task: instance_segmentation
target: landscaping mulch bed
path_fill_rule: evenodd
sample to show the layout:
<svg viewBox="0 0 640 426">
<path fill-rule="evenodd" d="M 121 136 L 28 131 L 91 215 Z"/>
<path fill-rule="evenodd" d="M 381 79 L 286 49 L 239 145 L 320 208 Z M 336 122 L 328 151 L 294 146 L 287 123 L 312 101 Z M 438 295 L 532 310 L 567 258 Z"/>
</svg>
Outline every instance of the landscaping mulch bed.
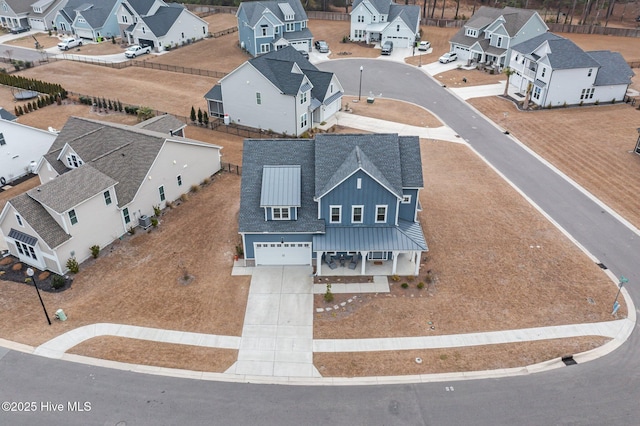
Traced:
<svg viewBox="0 0 640 426">
<path fill-rule="evenodd" d="M 21 262 L 16 258 L 11 255 L 0 260 L 0 279 L 6 281 L 11 281 L 31 286 L 32 281 L 27 274 L 28 265 Z M 72 278 L 68 276 L 63 277 L 64 281 L 64 285 L 54 288 L 54 274 L 47 271 L 41 271 L 33 267 L 34 276 L 38 289 L 48 292 L 57 293 L 61 292 L 71 287 L 72 282 Z M 0 281 L 0 289 L 2 282 Z"/>
</svg>

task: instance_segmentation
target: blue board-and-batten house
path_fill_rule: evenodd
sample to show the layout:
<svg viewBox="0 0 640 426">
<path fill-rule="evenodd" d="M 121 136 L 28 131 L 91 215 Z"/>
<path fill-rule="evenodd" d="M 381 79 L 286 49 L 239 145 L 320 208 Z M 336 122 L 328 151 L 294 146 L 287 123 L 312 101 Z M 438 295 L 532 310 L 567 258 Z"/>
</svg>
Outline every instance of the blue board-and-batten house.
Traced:
<svg viewBox="0 0 640 426">
<path fill-rule="evenodd" d="M 428 250 L 418 216 L 420 210 L 419 191 L 423 186 L 422 167 L 418 137 L 399 136 L 395 134 L 319 134 L 315 139 L 273 140 L 245 140 L 243 152 L 243 169 L 239 223 L 246 259 L 253 259 L 256 265 L 311 265 L 316 258 L 317 275 L 336 267 L 332 260 L 347 259 L 350 268 L 366 275 L 368 261 L 391 262 L 394 275 L 399 257 L 414 263 L 414 274 L 418 276 L 421 254 Z"/>
</svg>

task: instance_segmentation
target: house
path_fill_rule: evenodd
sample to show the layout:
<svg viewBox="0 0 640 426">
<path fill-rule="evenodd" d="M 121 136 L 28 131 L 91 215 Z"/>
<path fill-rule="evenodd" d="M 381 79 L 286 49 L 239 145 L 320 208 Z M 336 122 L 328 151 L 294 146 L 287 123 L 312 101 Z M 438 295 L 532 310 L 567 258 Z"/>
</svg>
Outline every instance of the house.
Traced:
<svg viewBox="0 0 640 426">
<path fill-rule="evenodd" d="M 253 1 L 240 3 L 237 13 L 238 30 L 240 46 L 254 57 L 275 50 L 288 46 L 291 46 L 298 50 L 307 52 L 311 51 L 313 37 L 308 27 L 308 18 L 300 0 L 280 0 L 278 1 Z"/>
<path fill-rule="evenodd" d="M 514 71 L 509 80 L 510 85 L 514 86 L 518 92 L 525 93 L 530 90 L 530 101 L 540 106 L 554 106 L 623 101 L 632 78 L 635 74 L 619 53 L 608 51 L 597 51 L 585 52 L 570 40 L 549 32 L 514 46 L 509 66 Z"/>
<path fill-rule="evenodd" d="M 255 261 L 255 265 L 311 265 L 314 258 L 318 276 L 336 267 L 338 259 L 348 263 L 349 267 L 365 275 L 371 262 L 389 262 L 395 275 L 398 260 L 412 263 L 412 274 L 419 275 L 421 253 L 428 250 L 418 216 L 420 209 L 419 192 L 423 185 L 419 138 L 393 134 L 318 134 L 315 139 L 245 140 L 243 150 L 243 166 L 239 220 L 239 232 L 242 238 L 245 258 Z"/>
<path fill-rule="evenodd" d="M 501 9 L 482 6 L 476 12 L 450 40 L 450 51 L 455 52 L 460 59 L 470 62 L 483 63 L 501 68 L 509 63 L 510 47 L 535 37 L 548 31 L 548 27 L 538 13 L 533 10 L 508 7 Z"/>
<path fill-rule="evenodd" d="M 81 38 L 95 40 L 99 37 L 109 38 L 113 36 L 119 36 L 119 28 L 116 15 L 116 12 L 122 0 L 102 0 L 98 1 L 76 0 L 69 0 L 66 4 L 57 14 L 55 18 L 55 25 L 58 31 L 69 34 L 74 34 Z"/>
<path fill-rule="evenodd" d="M 411 48 L 420 37 L 420 5 L 402 5 L 394 3 L 390 0 L 354 0 L 352 8 L 350 22 L 350 40 L 355 41 L 364 41 L 368 44 L 378 42 L 382 44 L 386 41 L 392 41 L 395 47 Z"/>
<path fill-rule="evenodd" d="M 221 79 L 205 96 L 208 105 L 209 115 L 213 117 L 224 117 L 237 124 L 262 129 L 268 129 L 279 133 L 298 136 L 312 128 L 314 124 L 326 121 L 340 110 L 342 97 L 344 91 L 336 76 L 330 72 L 320 71 L 293 47 L 289 46 L 249 60 Z"/>
<path fill-rule="evenodd" d="M 33 167 L 50 148 L 56 138 L 55 134 L 39 129 L 21 124 L 15 121 L 10 121 L 2 119 L 0 122 L 0 187 L 24 176 L 31 172 Z"/>
<path fill-rule="evenodd" d="M 94 245 L 104 247 L 140 223 L 145 224 L 154 211 L 153 206 L 162 207 L 220 169 L 220 147 L 206 143 L 129 126 L 73 117 L 68 120 L 48 152 L 39 162 L 36 169 L 42 184 L 9 200 L 0 214 L 0 230 L 11 253 L 25 263 L 42 270 L 46 269 L 59 274 L 67 272 L 66 262 L 72 257 L 81 262 L 90 256 L 90 247 Z"/>
<path fill-rule="evenodd" d="M 16 121 L 17 119 L 17 117 L 13 114 L 6 110 L 2 107 L 0 107 L 0 119 L 8 121 Z"/>
<path fill-rule="evenodd" d="M 168 114 L 163 114 L 151 118 L 136 124 L 134 127 L 147 130 L 168 134 L 171 136 L 176 136 L 185 137 L 185 129 L 188 125 L 179 120 L 175 116 Z"/>
<path fill-rule="evenodd" d="M 9 29 L 19 27 L 31 28 L 37 30 L 47 30 L 51 29 L 55 26 L 54 21 L 56 15 L 61 8 L 65 5 L 67 0 L 0 0 L 0 25 L 5 28 Z"/>
<path fill-rule="evenodd" d="M 161 0 L 122 0 L 117 12 L 117 19 L 122 39 L 131 44 L 137 44 L 143 46 L 150 46 L 157 51 L 161 51 L 184 45 L 204 38 L 209 34 L 208 23 L 191 12 L 184 5 L 177 3 L 166 3 Z"/>
</svg>

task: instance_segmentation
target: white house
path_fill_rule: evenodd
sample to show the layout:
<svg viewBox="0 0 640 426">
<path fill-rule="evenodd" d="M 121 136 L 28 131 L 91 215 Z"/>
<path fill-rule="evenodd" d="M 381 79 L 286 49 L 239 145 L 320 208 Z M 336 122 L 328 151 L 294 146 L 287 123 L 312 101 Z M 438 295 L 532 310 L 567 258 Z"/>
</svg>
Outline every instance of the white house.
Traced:
<svg viewBox="0 0 640 426">
<path fill-rule="evenodd" d="M 31 172 L 31 166 L 36 164 L 45 153 L 47 153 L 57 136 L 50 132 L 24 125 L 17 122 L 0 119 L 0 186 L 7 184 Z"/>
<path fill-rule="evenodd" d="M 180 46 L 206 37 L 209 31 L 208 23 L 191 12 L 181 4 L 175 3 L 166 3 L 161 0 L 122 0 L 117 12 L 117 21 L 121 31 L 122 38 L 130 44 L 138 44 L 144 46 L 150 46 L 157 51 L 161 51 Z"/>
<path fill-rule="evenodd" d="M 335 74 L 318 70 L 294 48 L 289 46 L 249 60 L 224 77 L 205 95 L 208 105 L 209 115 L 213 117 L 228 117 L 231 122 L 241 125 L 265 130 L 269 129 L 279 133 L 298 136 L 312 128 L 314 123 L 319 123 L 327 120 L 340 110 L 342 97 L 344 91 Z"/>
<path fill-rule="evenodd" d="M 411 48 L 419 38 L 420 6 L 416 5 L 401 5 L 394 3 L 390 0 L 355 0 L 352 7 L 350 25 L 350 40 L 355 41 L 364 41 L 369 44 L 379 42 L 392 41 L 395 47 Z"/>
<path fill-rule="evenodd" d="M 552 33 L 546 33 L 512 47 L 509 67 L 515 72 L 510 78 L 509 83 L 522 93 L 531 90 L 530 94 L 531 101 L 540 106 L 555 106 L 623 101 L 634 73 L 620 54 L 616 52 L 606 51 L 585 52 L 571 41 Z"/>
<path fill-rule="evenodd" d="M 19 26 L 31 28 L 38 30 L 47 30 L 53 28 L 54 24 L 54 19 L 59 10 L 66 4 L 67 0 L 2 0 L 0 3 L 0 26 L 11 29 Z"/>
<path fill-rule="evenodd" d="M 502 9 L 482 6 L 475 13 L 455 35 L 450 39 L 450 51 L 455 52 L 460 59 L 471 62 L 484 63 L 502 68 L 509 63 L 510 47 L 547 32 L 548 28 L 538 13 L 533 10 L 506 7 Z"/>
<path fill-rule="evenodd" d="M 0 214 L 0 231 L 11 253 L 25 263 L 42 270 L 46 269 L 62 275 L 67 271 L 66 262 L 73 257 L 80 263 L 91 255 L 90 247 L 94 245 L 104 247 L 126 232 L 154 213 L 153 206 L 164 207 L 168 201 L 174 200 L 207 177 L 220 170 L 220 147 L 180 137 L 128 126 L 73 117 L 68 120 L 48 152 L 37 165 L 37 172 L 43 184 L 9 200 Z"/>
</svg>

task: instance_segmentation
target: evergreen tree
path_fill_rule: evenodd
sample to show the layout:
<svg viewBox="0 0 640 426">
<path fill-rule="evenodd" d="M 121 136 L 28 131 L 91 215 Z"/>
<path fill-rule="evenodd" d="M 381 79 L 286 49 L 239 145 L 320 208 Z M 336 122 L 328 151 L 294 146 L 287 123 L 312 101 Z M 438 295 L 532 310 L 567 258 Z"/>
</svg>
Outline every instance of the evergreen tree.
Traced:
<svg viewBox="0 0 640 426">
<path fill-rule="evenodd" d="M 201 126 L 203 122 L 203 115 L 201 110 L 199 107 L 197 114 L 198 121 Z"/>
<path fill-rule="evenodd" d="M 113 106 L 111 102 L 111 100 L 109 100 L 108 103 L 108 108 L 109 110 L 113 110 Z"/>
<path fill-rule="evenodd" d="M 22 106 L 18 106 L 18 115 L 20 116 L 24 114 L 24 112 Z"/>
<path fill-rule="evenodd" d="M 203 113 L 203 124 L 208 127 L 209 122 L 209 118 L 207 113 L 205 110 Z"/>
<path fill-rule="evenodd" d="M 27 103 L 24 109 L 25 109 L 25 111 L 31 112 L 33 111 L 32 106 L 30 103 Z"/>
<path fill-rule="evenodd" d="M 194 107 L 192 106 L 190 114 L 190 118 L 192 122 L 195 122 L 196 120 L 196 113 Z"/>
</svg>

